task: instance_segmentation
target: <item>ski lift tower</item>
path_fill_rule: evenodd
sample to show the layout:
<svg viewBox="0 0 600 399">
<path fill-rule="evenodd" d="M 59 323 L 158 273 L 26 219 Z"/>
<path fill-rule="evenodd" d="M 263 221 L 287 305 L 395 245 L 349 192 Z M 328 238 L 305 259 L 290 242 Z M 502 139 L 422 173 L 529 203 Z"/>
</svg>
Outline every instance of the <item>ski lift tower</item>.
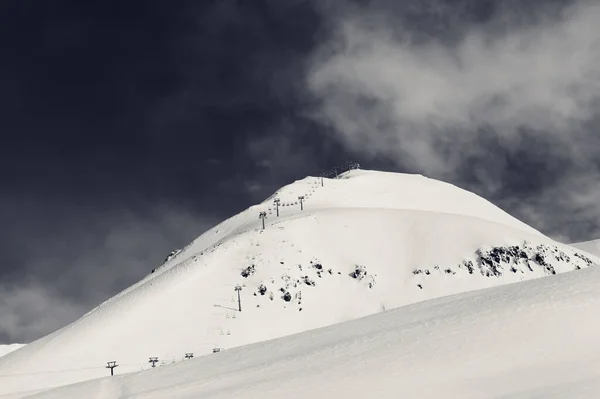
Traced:
<svg viewBox="0 0 600 399">
<path fill-rule="evenodd" d="M 265 227 L 265 220 L 267 216 L 267 213 L 263 211 L 259 213 L 259 219 L 263 220 L 262 221 L 262 228 L 264 231 Z"/>
<path fill-rule="evenodd" d="M 109 361 L 111 362 L 107 362 L 107 364 L 106 368 L 110 369 L 111 372 L 111 376 L 115 375 L 114 374 L 114 368 L 118 367 L 117 362 L 115 361 Z"/>
<path fill-rule="evenodd" d="M 242 310 L 241 303 L 241 299 L 240 292 L 242 289 L 243 288 L 239 285 L 236 285 L 235 290 L 237 292 L 238 300 L 238 309 L 240 313 Z"/>
</svg>

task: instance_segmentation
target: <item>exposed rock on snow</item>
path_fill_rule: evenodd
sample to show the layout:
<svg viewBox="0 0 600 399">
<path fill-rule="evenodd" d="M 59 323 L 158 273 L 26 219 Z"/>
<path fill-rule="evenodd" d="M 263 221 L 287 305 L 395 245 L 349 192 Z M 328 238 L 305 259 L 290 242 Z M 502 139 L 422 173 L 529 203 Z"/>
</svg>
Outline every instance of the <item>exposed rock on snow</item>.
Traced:
<svg viewBox="0 0 600 399">
<path fill-rule="evenodd" d="M 359 265 L 355 265 L 354 271 L 350 273 L 350 276 L 355 279 L 360 280 L 361 280 L 367 275 L 366 268 L 365 266 Z"/>
<path fill-rule="evenodd" d="M 262 295 L 264 296 L 267 291 L 267 287 L 263 284 L 261 283 L 259 287 L 258 288 L 258 293 L 259 291 L 260 295 Z"/>
<path fill-rule="evenodd" d="M 255 265 L 252 265 L 247 267 L 242 270 L 241 275 L 242 277 L 247 278 L 254 274 L 255 272 Z"/>
<path fill-rule="evenodd" d="M 483 248 L 476 250 L 474 256 L 467 258 L 457 265 L 445 268 L 443 273 L 454 276 L 458 273 L 479 274 L 486 277 L 501 277 L 508 272 L 523 275 L 537 271 L 537 274 L 552 275 L 563 272 L 586 268 L 595 264 L 590 258 L 574 248 L 565 247 L 561 249 L 557 245 L 547 244 L 539 244 L 534 246 L 525 241 L 520 245 L 501 247 L 496 246 L 489 248 Z M 412 274 L 417 275 L 433 276 L 430 269 L 414 269 Z M 440 271 L 439 266 L 434 266 L 433 271 Z"/>
<path fill-rule="evenodd" d="M 166 257 L 163 263 L 163 264 L 168 262 L 173 258 L 179 253 L 181 252 L 181 249 L 175 249 Z"/>
</svg>

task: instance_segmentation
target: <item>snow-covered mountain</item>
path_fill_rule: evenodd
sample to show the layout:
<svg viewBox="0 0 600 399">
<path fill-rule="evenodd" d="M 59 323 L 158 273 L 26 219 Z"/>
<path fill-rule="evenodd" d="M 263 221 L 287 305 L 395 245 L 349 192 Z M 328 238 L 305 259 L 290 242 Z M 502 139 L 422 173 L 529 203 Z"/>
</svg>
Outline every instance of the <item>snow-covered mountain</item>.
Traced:
<svg viewBox="0 0 600 399">
<path fill-rule="evenodd" d="M 450 296 L 407 306 L 349 322 L 244 347 L 147 371 L 104 378 L 43 393 L 34 399 L 122 398 L 235 399 L 293 399 L 338 397 L 346 399 L 376 398 L 381 399 L 411 398 L 428 399 L 510 399 L 557 398 L 597 399 L 600 395 L 600 348 L 597 344 L 600 328 L 597 315 L 600 304 L 600 267 L 578 272 Z"/>
<path fill-rule="evenodd" d="M 594 255 L 599 256 L 600 256 L 600 239 L 596 239 L 598 240 L 594 240 L 576 243 L 570 244 L 570 245 L 574 247 L 582 250 Z"/>
<path fill-rule="evenodd" d="M 179 361 L 187 351 L 198 356 L 351 320 L 401 306 L 443 296 L 586 268 L 600 263 L 593 255 L 552 240 L 478 196 L 449 184 L 415 175 L 353 170 L 336 179 L 305 178 L 281 189 L 262 203 L 248 209 L 209 230 L 188 246 L 169 255 L 167 261 L 138 283 L 112 298 L 70 325 L 0 359 L 0 395 L 28 390 L 36 390 L 104 376 L 106 362 L 115 360 L 119 363 L 118 374 L 149 368 L 148 357 L 158 357 L 159 364 Z M 259 215 L 263 212 L 266 217 L 264 230 Z M 238 291 L 243 311 L 238 310 Z"/>
</svg>

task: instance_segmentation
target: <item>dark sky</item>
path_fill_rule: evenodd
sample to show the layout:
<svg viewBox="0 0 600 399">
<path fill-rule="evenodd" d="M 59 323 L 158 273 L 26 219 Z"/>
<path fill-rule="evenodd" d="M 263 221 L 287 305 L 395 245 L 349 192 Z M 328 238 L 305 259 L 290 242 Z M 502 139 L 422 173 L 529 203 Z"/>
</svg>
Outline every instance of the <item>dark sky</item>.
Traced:
<svg viewBox="0 0 600 399">
<path fill-rule="evenodd" d="M 52 1 L 6 0 L 0 6 L 0 181 L 0 252 L 0 343 L 28 342 L 62 326 L 150 272 L 172 249 L 182 247 L 214 224 L 267 197 L 280 186 L 353 159 L 367 168 L 426 174 L 477 192 L 550 236 L 563 240 L 584 240 L 599 236 L 598 171 L 600 141 L 597 128 L 598 82 L 598 34 L 592 22 L 599 9 L 592 3 L 551 0 L 539 2 L 477 0 L 375 1 L 328 0 L 198 1 Z"/>
</svg>

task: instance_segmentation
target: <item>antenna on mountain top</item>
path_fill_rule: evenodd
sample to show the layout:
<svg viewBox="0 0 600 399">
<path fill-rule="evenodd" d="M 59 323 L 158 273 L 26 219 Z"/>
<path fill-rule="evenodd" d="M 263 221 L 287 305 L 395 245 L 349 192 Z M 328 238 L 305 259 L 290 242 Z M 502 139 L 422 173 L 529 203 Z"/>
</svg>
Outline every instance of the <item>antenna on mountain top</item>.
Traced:
<svg viewBox="0 0 600 399">
<path fill-rule="evenodd" d="M 190 359 L 194 357 L 193 353 L 189 352 L 191 353 L 185 353 L 185 359 Z"/>
<path fill-rule="evenodd" d="M 240 292 L 242 289 L 243 288 L 239 285 L 236 285 L 235 290 L 236 292 L 237 290 L 238 300 L 238 307 L 240 313 L 242 310 L 241 303 L 241 299 Z"/>
<path fill-rule="evenodd" d="M 150 357 L 149 359 L 149 363 L 152 363 L 152 366 L 153 368 L 157 366 L 154 365 L 158 362 L 158 357 Z"/>
<path fill-rule="evenodd" d="M 107 364 L 106 368 L 109 368 L 111 372 L 111 376 L 115 375 L 114 374 L 114 368 L 118 367 L 118 364 L 117 366 L 116 361 L 109 361 L 111 362 L 107 362 Z"/>
<path fill-rule="evenodd" d="M 280 201 L 282 201 L 278 198 L 276 198 L 275 197 L 274 202 L 276 206 L 276 212 L 278 218 L 279 216 L 279 211 Z"/>
<path fill-rule="evenodd" d="M 262 228 L 264 231 L 265 227 L 265 220 L 267 216 L 267 213 L 263 211 L 259 213 L 259 217 L 262 221 Z"/>
<path fill-rule="evenodd" d="M 303 200 L 306 198 L 303 196 L 299 196 L 298 199 L 300 200 L 301 210 L 303 210 Z"/>
</svg>

